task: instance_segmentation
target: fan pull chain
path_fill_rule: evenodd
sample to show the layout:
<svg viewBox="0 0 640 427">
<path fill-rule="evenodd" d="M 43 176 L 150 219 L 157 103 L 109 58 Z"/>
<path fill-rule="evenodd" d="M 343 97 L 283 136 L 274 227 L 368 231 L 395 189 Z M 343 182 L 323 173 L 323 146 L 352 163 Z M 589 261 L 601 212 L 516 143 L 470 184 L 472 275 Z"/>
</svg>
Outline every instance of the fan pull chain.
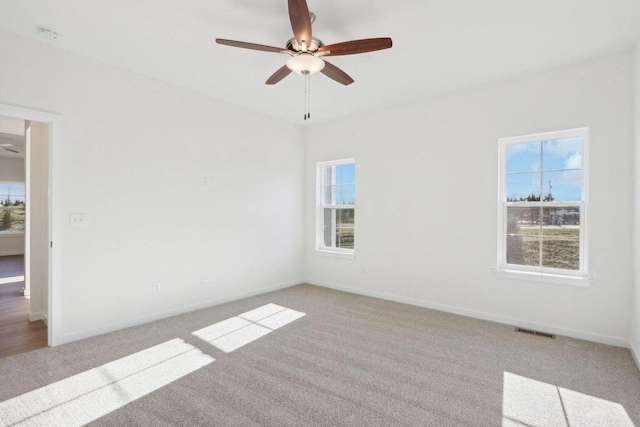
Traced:
<svg viewBox="0 0 640 427">
<path fill-rule="evenodd" d="M 307 75 L 306 77 L 308 81 L 307 86 L 307 118 L 310 119 L 311 117 L 310 112 L 311 94 L 310 79 L 310 75 Z"/>
<path fill-rule="evenodd" d="M 305 113 L 304 116 L 304 120 L 310 119 L 310 75 L 308 71 L 303 71 L 303 73 L 305 80 L 305 104 L 304 109 Z"/>
</svg>

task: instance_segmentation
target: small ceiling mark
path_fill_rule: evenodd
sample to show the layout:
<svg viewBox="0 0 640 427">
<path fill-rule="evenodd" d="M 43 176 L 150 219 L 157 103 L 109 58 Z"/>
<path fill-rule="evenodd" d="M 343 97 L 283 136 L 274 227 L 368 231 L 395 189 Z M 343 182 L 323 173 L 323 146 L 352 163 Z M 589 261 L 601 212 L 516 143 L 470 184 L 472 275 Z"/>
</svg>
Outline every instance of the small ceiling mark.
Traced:
<svg viewBox="0 0 640 427">
<path fill-rule="evenodd" d="M 38 33 L 43 37 L 49 40 L 57 40 L 58 36 L 58 34 L 54 31 L 48 28 L 43 27 L 39 27 L 38 29 Z"/>
</svg>

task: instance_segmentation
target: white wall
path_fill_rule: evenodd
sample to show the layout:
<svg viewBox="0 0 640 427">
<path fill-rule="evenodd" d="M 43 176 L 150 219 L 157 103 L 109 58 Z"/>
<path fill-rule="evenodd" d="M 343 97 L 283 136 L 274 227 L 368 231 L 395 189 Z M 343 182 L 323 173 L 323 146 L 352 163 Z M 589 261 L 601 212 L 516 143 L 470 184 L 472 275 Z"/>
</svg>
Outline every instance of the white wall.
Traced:
<svg viewBox="0 0 640 427">
<path fill-rule="evenodd" d="M 0 181 L 19 182 L 25 182 L 25 160 L 22 158 L 16 158 L 0 157 Z M 24 254 L 25 246 L 25 239 L 24 235 L 12 235 L 0 234 L 0 256 L 16 255 L 20 255 Z M 24 122 L 22 122 L 23 131 L 24 133 Z"/>
<path fill-rule="evenodd" d="M 299 282 L 302 278 L 303 158 L 302 129 L 174 86 L 10 34 L 0 32 L 0 102 L 61 114 L 62 143 L 51 152 L 60 166 L 53 170 L 54 198 L 64 215 L 55 217 L 54 230 L 63 230 L 54 240 L 54 252 L 60 255 L 61 263 L 55 267 L 63 279 L 54 282 L 54 297 L 62 317 L 55 321 L 56 344 L 135 324 L 265 289 Z M 88 213 L 88 227 L 70 227 L 69 213 Z M 212 186 L 206 187 L 201 183 L 204 176 L 215 178 Z M 160 281 L 160 291 L 152 293 L 152 282 Z M 203 283 L 203 276 L 210 275 L 210 283 Z"/>
<path fill-rule="evenodd" d="M 22 158 L 18 158 L 0 157 L 0 181 L 19 182 L 24 182 L 25 178 L 25 160 Z"/>
<path fill-rule="evenodd" d="M 635 94 L 634 116 L 635 120 L 635 217 L 634 251 L 635 277 L 635 284 L 633 304 L 632 328 L 631 333 L 630 342 L 639 367 L 640 367 L 640 39 L 636 45 L 635 54 L 634 94 Z"/>
<path fill-rule="evenodd" d="M 633 190 L 632 58 L 629 52 L 492 84 L 310 128 L 306 136 L 306 166 L 305 275 L 310 282 L 480 317 L 623 346 L 627 346 L 631 322 L 632 230 Z M 496 263 L 498 138 L 589 126 L 591 130 L 589 239 L 591 288 L 583 288 L 499 278 L 493 272 Z M 352 157 L 356 158 L 356 253 L 354 261 L 320 256 L 315 254 L 315 162 Z"/>
<path fill-rule="evenodd" d="M 29 240 L 28 263 L 30 267 L 27 273 L 30 287 L 30 316 L 32 320 L 48 318 L 48 291 L 49 257 L 48 206 L 49 202 L 48 193 L 48 147 L 49 137 L 47 123 L 31 122 L 30 137 L 30 149 L 28 153 L 28 182 L 27 189 L 29 193 L 27 206 L 28 218 L 26 238 Z"/>
<path fill-rule="evenodd" d="M 4 256 L 23 255 L 25 251 L 25 236 L 22 234 L 3 235 L 0 235 L 0 256 Z"/>
</svg>

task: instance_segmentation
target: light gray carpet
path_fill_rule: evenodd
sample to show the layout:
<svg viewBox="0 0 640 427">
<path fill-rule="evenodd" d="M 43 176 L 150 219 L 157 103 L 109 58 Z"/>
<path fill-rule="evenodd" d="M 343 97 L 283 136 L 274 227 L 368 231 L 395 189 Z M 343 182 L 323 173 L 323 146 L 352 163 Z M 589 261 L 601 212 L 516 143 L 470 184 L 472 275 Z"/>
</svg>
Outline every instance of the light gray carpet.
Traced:
<svg viewBox="0 0 640 427">
<path fill-rule="evenodd" d="M 640 425 L 640 374 L 628 350 L 567 338 L 548 339 L 515 333 L 513 327 L 307 285 L 301 285 L 53 348 L 44 349 L 0 360 L 0 402 L 175 338 L 180 338 L 217 360 L 95 421 L 96 425 L 121 426 L 125 425 L 318 426 L 426 425 L 441 426 L 500 426 L 503 421 L 503 381 L 505 372 L 622 404 L 633 422 Z M 225 353 L 194 336 L 192 332 L 271 302 L 301 312 L 306 315 L 230 353 Z"/>
</svg>

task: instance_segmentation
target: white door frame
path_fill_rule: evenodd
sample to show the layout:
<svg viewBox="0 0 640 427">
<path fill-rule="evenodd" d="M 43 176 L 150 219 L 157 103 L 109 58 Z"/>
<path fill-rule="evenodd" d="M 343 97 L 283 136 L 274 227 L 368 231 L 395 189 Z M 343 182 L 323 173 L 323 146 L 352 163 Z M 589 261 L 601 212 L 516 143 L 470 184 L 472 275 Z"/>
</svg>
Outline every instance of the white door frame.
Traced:
<svg viewBox="0 0 640 427">
<path fill-rule="evenodd" d="M 61 247 L 62 227 L 63 223 L 59 219 L 63 217 L 61 207 L 59 174 L 61 170 L 60 164 L 62 156 L 61 119 L 59 114 L 9 105 L 0 103 L 0 115 L 8 116 L 26 120 L 46 123 L 49 125 L 48 140 L 49 165 L 48 180 L 49 226 L 49 261 L 48 284 L 48 346 L 54 346 L 60 343 L 59 325 L 60 319 L 62 274 L 61 251 L 54 251 L 53 247 Z"/>
<path fill-rule="evenodd" d="M 31 196 L 30 192 L 31 186 L 31 179 L 30 175 L 31 165 L 31 121 L 25 120 L 25 133 L 24 146 L 25 150 L 24 157 L 24 169 L 25 197 L 26 206 L 24 220 L 24 234 L 23 248 L 24 246 L 23 263 L 24 269 L 23 273 L 24 281 L 24 296 L 30 296 L 31 282 L 30 260 L 31 226 L 30 218 L 31 208 Z M 32 310 L 31 300 L 29 306 L 29 320 L 31 320 Z"/>
</svg>

